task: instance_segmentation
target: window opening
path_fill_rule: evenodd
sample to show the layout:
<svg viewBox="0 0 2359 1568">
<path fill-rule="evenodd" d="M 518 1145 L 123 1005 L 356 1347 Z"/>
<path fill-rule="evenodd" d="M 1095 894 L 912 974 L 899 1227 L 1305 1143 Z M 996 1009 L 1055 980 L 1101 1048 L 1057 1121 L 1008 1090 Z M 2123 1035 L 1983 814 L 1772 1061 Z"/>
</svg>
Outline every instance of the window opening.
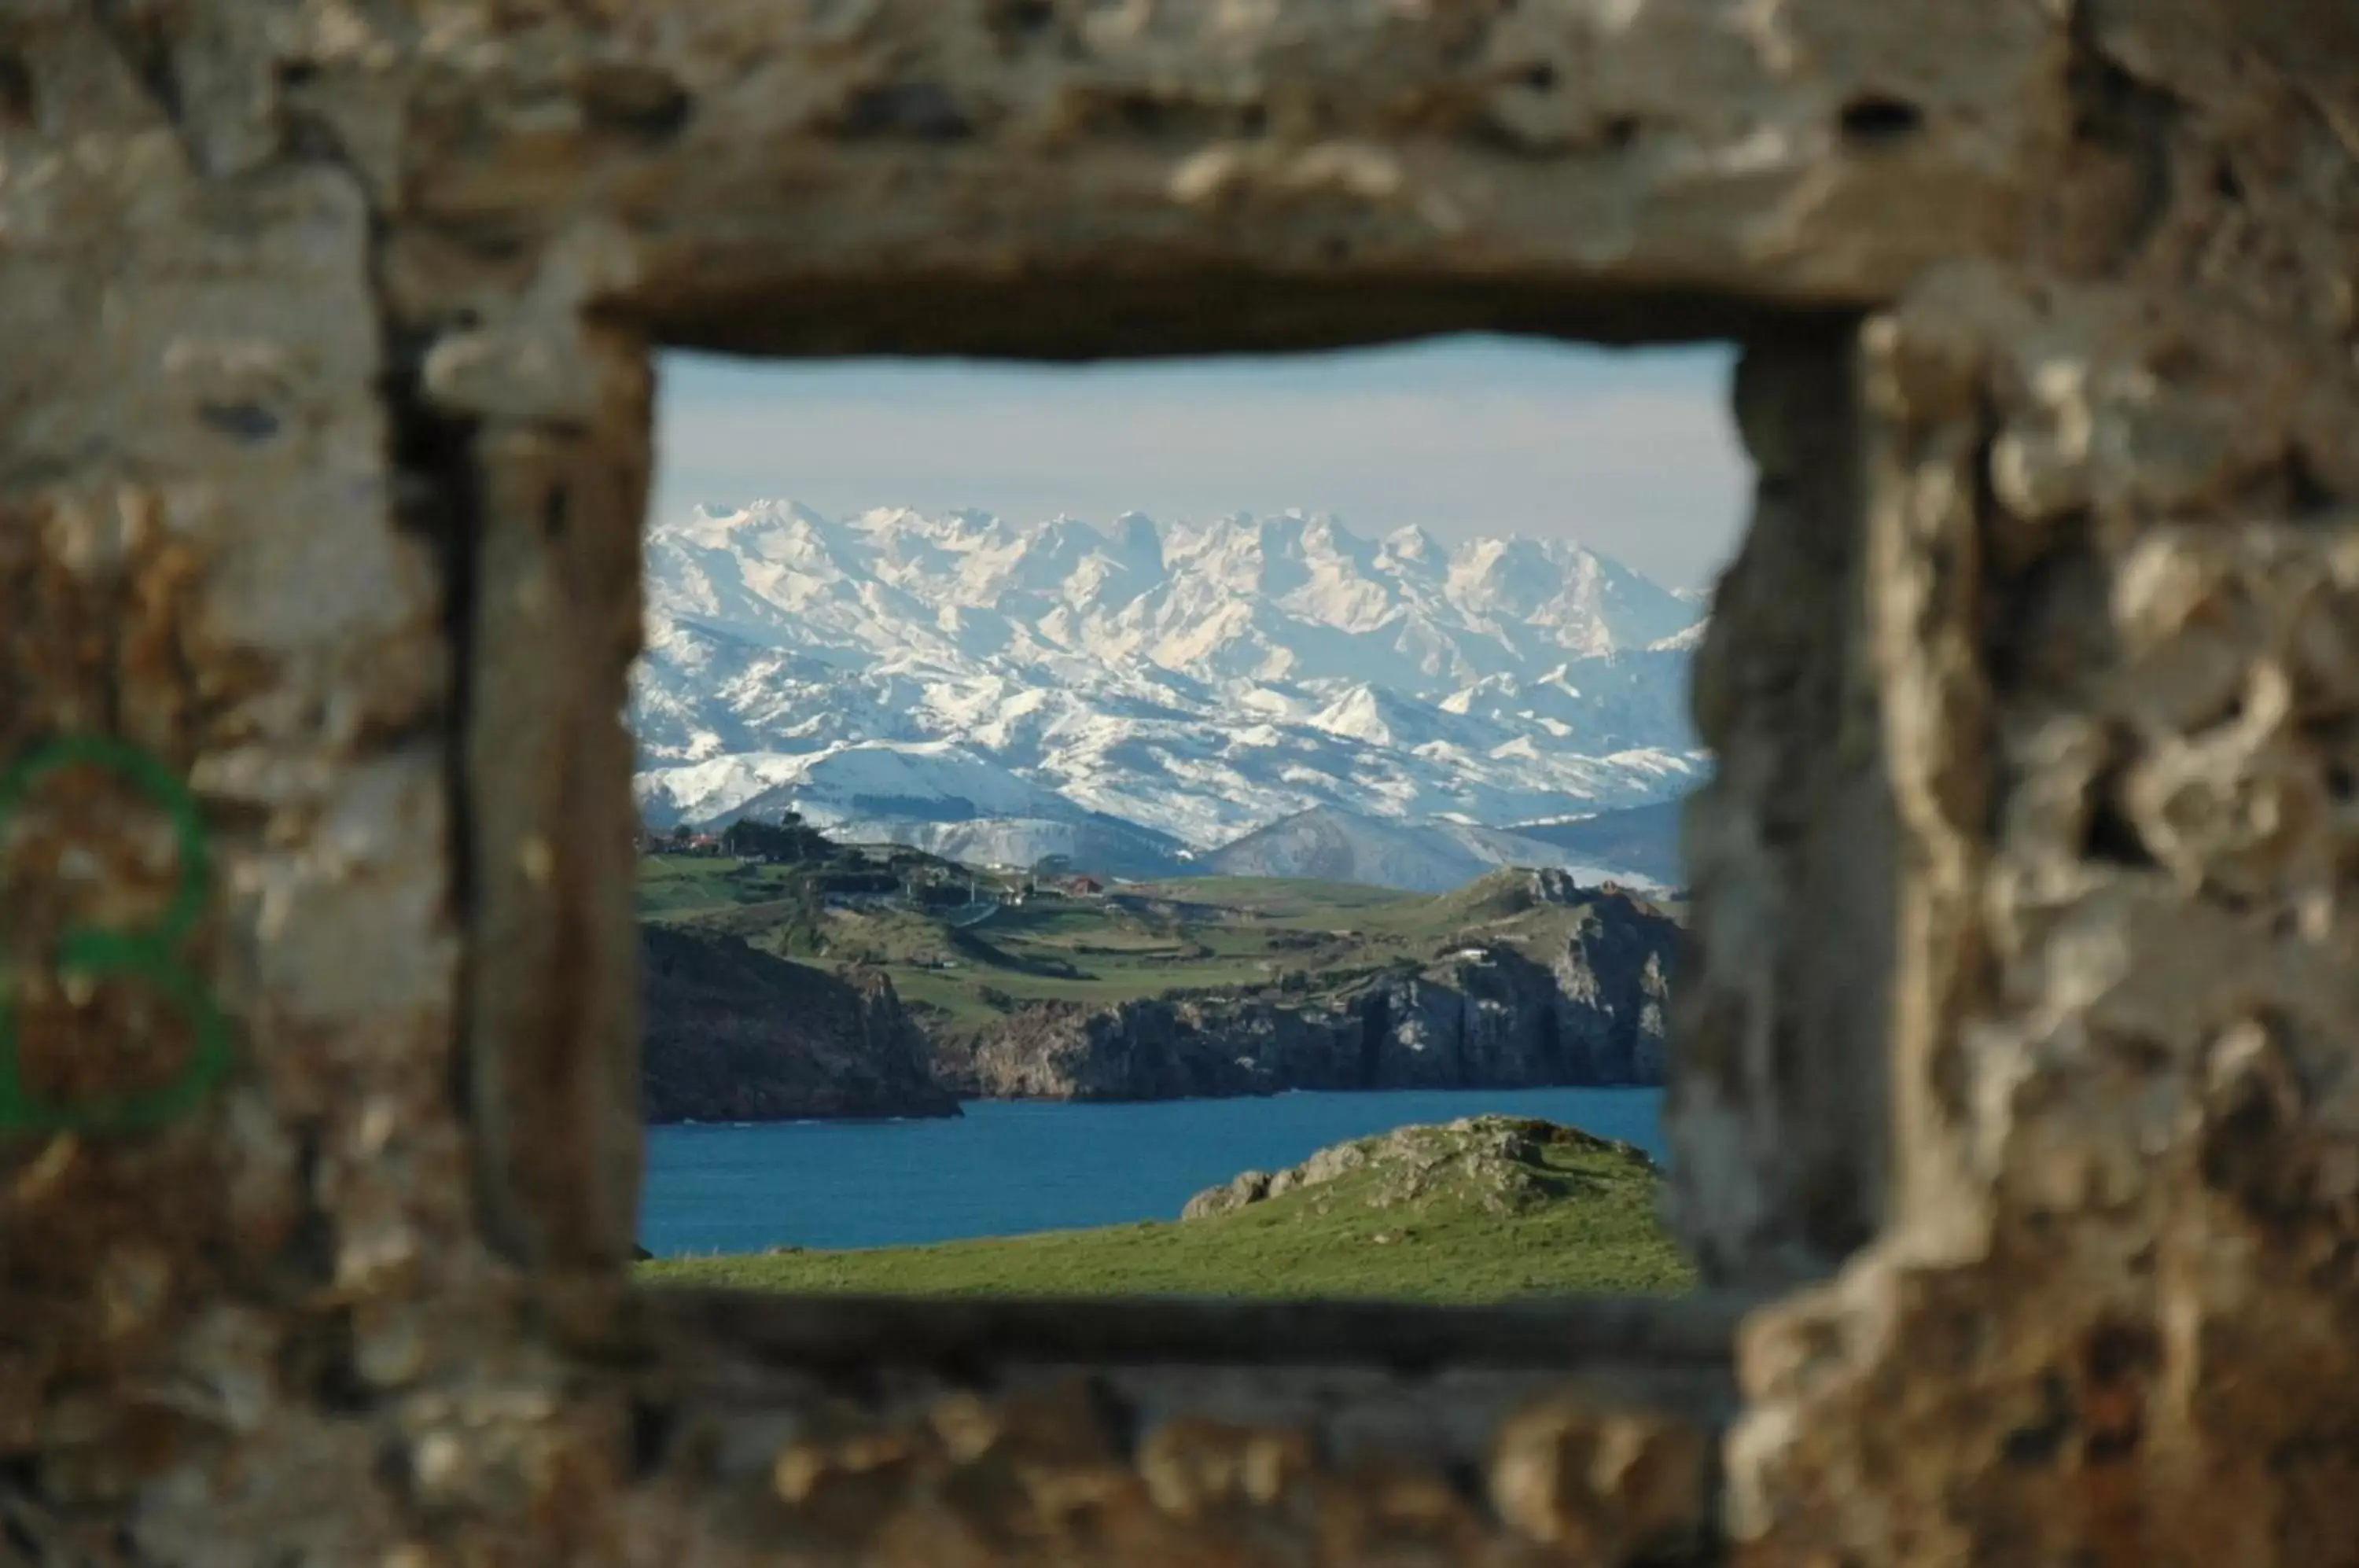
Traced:
<svg viewBox="0 0 2359 1568">
<path fill-rule="evenodd" d="M 647 647 L 634 681 L 649 1147 L 641 1231 L 650 1280 L 819 1290 L 1367 1295 L 1482 1301 L 1538 1290 L 1677 1289 L 1690 1275 L 1654 1218 L 1653 1179 L 1622 1145 L 1662 1159 L 1663 985 L 1682 919 L 1678 800 L 1707 775 L 1685 696 L 1711 583 L 1744 522 L 1748 470 L 1725 408 L 1732 353 L 1717 346 L 1634 353 L 1471 335 L 1334 354 L 1050 367 L 946 361 L 747 363 L 677 354 L 662 362 L 658 476 L 647 537 Z"/>
</svg>

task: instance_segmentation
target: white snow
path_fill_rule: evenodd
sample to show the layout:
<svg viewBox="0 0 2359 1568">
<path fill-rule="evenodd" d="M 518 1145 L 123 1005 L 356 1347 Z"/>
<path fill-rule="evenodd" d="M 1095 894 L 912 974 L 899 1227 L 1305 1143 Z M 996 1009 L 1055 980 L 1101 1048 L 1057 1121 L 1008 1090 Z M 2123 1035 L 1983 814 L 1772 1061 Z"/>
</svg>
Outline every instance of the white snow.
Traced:
<svg viewBox="0 0 2359 1568">
<path fill-rule="evenodd" d="M 1656 800 L 1692 786 L 1704 766 L 1685 718 L 1687 671 L 1701 607 L 1567 539 L 1484 539 L 1447 544 L 1419 528 L 1365 541 L 1332 517 L 1297 513 L 1162 523 L 1131 512 L 1101 527 L 1067 517 L 1023 527 L 973 510 L 940 516 L 882 508 L 840 521 L 788 500 L 668 520 L 649 530 L 647 648 L 634 682 L 639 797 L 651 821 L 703 821 L 791 804 L 822 823 L 902 822 L 901 833 L 1021 853 L 1066 836 L 1049 827 L 1104 811 L 1207 850 L 1312 807 L 1403 820 L 1450 814 L 1473 823 L 1542 820 Z"/>
</svg>

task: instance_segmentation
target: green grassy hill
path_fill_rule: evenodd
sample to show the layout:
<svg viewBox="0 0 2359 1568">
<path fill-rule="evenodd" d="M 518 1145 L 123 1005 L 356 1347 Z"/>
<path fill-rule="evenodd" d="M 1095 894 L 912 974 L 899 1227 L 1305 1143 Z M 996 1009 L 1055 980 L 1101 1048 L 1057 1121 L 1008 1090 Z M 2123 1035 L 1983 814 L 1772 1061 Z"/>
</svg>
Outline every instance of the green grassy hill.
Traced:
<svg viewBox="0 0 2359 1568">
<path fill-rule="evenodd" d="M 647 1282 L 790 1291 L 951 1295 L 1178 1294 L 1259 1297 L 1368 1297 L 1441 1302 L 1483 1302 L 1534 1294 L 1681 1291 L 1693 1284 L 1692 1271 L 1655 1217 L 1656 1171 L 1638 1149 L 1542 1121 L 1487 1116 L 1439 1127 L 1411 1127 L 1336 1147 L 1275 1178 L 1252 1174 L 1198 1197 L 1188 1219 L 912 1247 L 669 1259 L 638 1266 Z"/>
</svg>

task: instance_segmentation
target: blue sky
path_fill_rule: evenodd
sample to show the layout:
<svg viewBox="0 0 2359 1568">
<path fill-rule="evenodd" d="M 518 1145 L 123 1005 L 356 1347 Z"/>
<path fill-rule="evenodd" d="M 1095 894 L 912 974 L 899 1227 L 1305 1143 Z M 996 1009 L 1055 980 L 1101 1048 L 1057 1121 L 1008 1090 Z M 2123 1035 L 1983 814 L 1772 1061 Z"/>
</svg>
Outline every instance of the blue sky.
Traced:
<svg viewBox="0 0 2359 1568">
<path fill-rule="evenodd" d="M 1298 507 L 1332 512 L 1365 536 L 1416 523 L 1446 539 L 1502 532 L 1572 537 L 1672 586 L 1706 583 L 1738 539 L 1749 476 L 1726 407 L 1733 351 L 1719 346 L 1622 352 L 1516 339 L 1462 337 L 1333 354 L 1051 366 L 950 360 L 742 361 L 674 353 L 661 362 L 656 513 L 668 518 L 699 503 L 732 506 L 759 496 L 796 498 L 833 516 L 881 506 L 984 508 L 1020 522 L 1065 514 L 1100 522 L 1127 508 L 1176 518 Z"/>
</svg>

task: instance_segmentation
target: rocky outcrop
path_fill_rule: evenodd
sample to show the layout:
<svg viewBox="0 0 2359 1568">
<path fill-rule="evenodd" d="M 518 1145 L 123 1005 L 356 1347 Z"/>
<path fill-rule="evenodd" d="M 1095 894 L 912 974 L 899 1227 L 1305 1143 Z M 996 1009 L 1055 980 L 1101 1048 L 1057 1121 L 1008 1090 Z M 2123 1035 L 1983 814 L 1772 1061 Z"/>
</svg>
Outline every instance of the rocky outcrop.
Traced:
<svg viewBox="0 0 2359 1568">
<path fill-rule="evenodd" d="M 1524 910 L 1540 904 L 1563 905 L 1546 942 L 1484 934 L 1482 925 L 1419 967 L 1397 969 L 1311 994 L 1273 986 L 1245 992 L 1168 995 L 1097 1008 L 1042 1004 L 1016 1014 L 954 1062 L 945 1062 L 947 1079 L 965 1092 L 987 1097 L 1136 1100 L 1317 1090 L 1659 1084 L 1665 1080 L 1663 1003 L 1680 932 L 1674 921 L 1620 892 L 1577 889 L 1559 872 L 1489 877 Z"/>
<path fill-rule="evenodd" d="M 1296 1192 L 1333 1186 L 1348 1178 L 1361 1178 L 1359 1199 L 1369 1208 L 1386 1209 L 1452 1195 L 1492 1214 L 1514 1214 L 1563 1194 L 1561 1174 L 1549 1168 L 1544 1149 L 1578 1150 L 1612 1159 L 1641 1177 L 1655 1175 L 1653 1160 L 1637 1147 L 1538 1118 L 1485 1115 L 1433 1126 L 1412 1126 L 1322 1149 L 1300 1164 L 1277 1173 L 1251 1171 L 1193 1196 L 1182 1209 L 1182 1222 L 1216 1218 Z"/>
<path fill-rule="evenodd" d="M 650 1121 L 957 1116 L 957 1102 L 929 1073 L 925 1045 L 887 980 L 877 975 L 850 980 L 758 951 L 739 940 L 648 927 L 642 931 L 645 1033 L 641 1073 L 644 1116 Z"/>
</svg>

